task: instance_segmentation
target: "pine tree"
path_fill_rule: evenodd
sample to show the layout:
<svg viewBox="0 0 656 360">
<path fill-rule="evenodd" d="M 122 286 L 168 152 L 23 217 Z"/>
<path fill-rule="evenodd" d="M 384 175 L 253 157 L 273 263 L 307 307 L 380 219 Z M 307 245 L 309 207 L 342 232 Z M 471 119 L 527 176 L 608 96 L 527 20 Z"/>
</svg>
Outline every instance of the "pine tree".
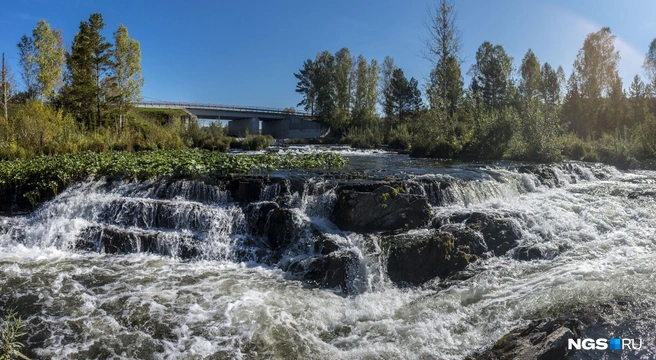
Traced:
<svg viewBox="0 0 656 360">
<path fill-rule="evenodd" d="M 430 108 L 439 111 L 444 118 L 453 116 L 463 97 L 463 82 L 460 67 L 459 53 L 461 36 L 455 24 L 456 16 L 454 4 L 451 0 L 440 0 L 429 14 L 430 18 L 426 26 L 429 32 L 429 37 L 425 42 L 426 50 L 423 56 L 431 62 L 433 66 L 430 76 L 427 92 Z"/>
<path fill-rule="evenodd" d="M 493 108 L 500 109 L 513 103 L 516 91 L 514 85 L 512 77 L 513 67 L 512 63 L 513 59 L 505 51 L 501 45 L 494 46 L 489 42 L 485 41 L 478 49 L 476 55 L 476 62 L 469 71 L 472 76 L 472 81 L 470 88 L 475 98 L 481 99 L 483 105 L 489 108 Z"/>
<path fill-rule="evenodd" d="M 294 75 L 298 80 L 297 86 L 295 91 L 303 95 L 303 100 L 296 106 L 304 106 L 305 111 L 309 111 L 313 117 L 314 116 L 315 110 L 317 89 L 315 88 L 314 77 L 314 63 L 311 59 L 307 59 L 304 63 L 302 69 L 298 73 L 294 73 Z"/>
<path fill-rule="evenodd" d="M 102 82 L 112 64 L 111 57 L 111 46 L 99 32 L 105 27 L 100 13 L 93 13 L 90 17 L 88 22 L 81 22 L 79 30 L 74 39 L 71 52 L 66 59 L 69 75 L 69 87 L 66 91 L 69 107 L 88 127 L 96 129 L 101 125 L 102 115 L 102 108 L 104 104 L 104 94 Z M 95 109 L 89 105 L 95 105 Z"/>
<path fill-rule="evenodd" d="M 525 103 L 529 104 L 539 99 L 541 89 L 543 80 L 539 61 L 531 49 L 529 49 L 522 60 L 521 71 L 521 78 L 519 87 L 519 91 Z"/>
</svg>

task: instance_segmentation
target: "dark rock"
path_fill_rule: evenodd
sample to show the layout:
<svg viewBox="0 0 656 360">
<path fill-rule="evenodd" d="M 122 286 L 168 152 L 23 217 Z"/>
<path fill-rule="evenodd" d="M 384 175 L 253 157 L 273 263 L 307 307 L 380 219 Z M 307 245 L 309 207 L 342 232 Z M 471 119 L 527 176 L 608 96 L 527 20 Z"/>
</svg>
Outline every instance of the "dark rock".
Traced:
<svg viewBox="0 0 656 360">
<path fill-rule="evenodd" d="M 571 319 L 562 318 L 554 320 L 546 319 L 536 320 L 525 326 L 514 329 L 496 342 L 492 348 L 478 356 L 469 359 L 484 360 L 503 360 L 507 359 L 522 360 L 558 360 L 563 359 L 568 355 L 567 344 L 568 339 L 574 339 L 580 337 L 581 329 L 581 323 L 576 319 Z"/>
<path fill-rule="evenodd" d="M 326 288 L 337 289 L 341 294 L 354 295 L 363 292 L 366 288 L 366 269 L 359 256 L 356 252 L 349 250 L 344 250 L 333 252 L 325 256 L 321 256 L 310 258 L 298 263 L 294 264 L 290 267 L 291 271 L 300 275 L 311 283 L 318 286 Z"/>
<path fill-rule="evenodd" d="M 323 255 L 327 255 L 334 252 L 339 250 L 340 246 L 333 240 L 323 237 L 322 237 L 315 241 L 314 246 L 314 252 Z"/>
<path fill-rule="evenodd" d="M 456 248 L 466 248 L 465 252 L 481 256 L 487 252 L 488 252 L 488 247 L 481 233 L 469 228 L 456 226 L 451 225 L 451 226 L 448 225 L 440 228 L 440 231 L 448 232 L 454 235 Z"/>
<path fill-rule="evenodd" d="M 522 246 L 515 249 L 515 258 L 519 260 L 526 261 L 536 260 L 540 259 L 544 259 L 546 256 L 541 249 L 535 246 Z"/>
<path fill-rule="evenodd" d="M 275 208 L 269 212 L 266 229 L 266 238 L 270 248 L 275 251 L 282 251 L 290 245 L 294 240 L 298 239 L 301 235 L 294 219 L 294 214 L 292 210 Z"/>
<path fill-rule="evenodd" d="M 646 196 L 649 197 L 656 197 L 656 192 L 652 191 L 633 191 L 635 192 L 631 192 L 628 196 L 629 199 L 637 199 L 637 198 Z"/>
<path fill-rule="evenodd" d="M 193 258 L 198 256 L 198 250 L 189 244 L 183 243 L 175 244 L 178 246 L 171 246 L 161 239 L 159 233 L 130 230 L 108 227 L 90 227 L 82 232 L 76 244 L 77 249 L 89 251 L 103 251 L 109 254 L 125 254 L 141 252 L 145 252 L 179 257 L 183 259 Z"/>
<path fill-rule="evenodd" d="M 400 285 L 417 285 L 437 277 L 445 277 L 452 273 L 462 270 L 470 263 L 479 259 L 476 255 L 468 253 L 465 247 L 456 247 L 454 235 L 442 232 L 431 236 L 410 238 L 402 238 L 394 240 L 388 260 L 387 271 L 390 280 Z"/>
<path fill-rule="evenodd" d="M 360 232 L 366 232 L 386 230 L 413 229 L 427 224 L 431 215 L 431 209 L 426 198 L 418 195 L 400 193 L 398 189 L 385 185 L 371 192 L 361 192 L 350 190 L 341 190 L 338 195 L 338 200 L 333 213 L 335 222 L 341 229 Z"/>
<path fill-rule="evenodd" d="M 251 203 L 244 208 L 244 212 L 247 216 L 249 227 L 250 233 L 256 236 L 263 236 L 266 232 L 270 214 L 271 211 L 276 210 L 280 208 L 278 204 L 274 202 L 254 202 L 256 203 Z"/>
<path fill-rule="evenodd" d="M 467 228 L 480 232 L 484 239 L 488 249 L 494 252 L 497 256 L 505 254 L 509 250 L 516 246 L 522 235 L 520 230 L 516 224 L 512 219 L 496 217 L 489 214 L 474 212 L 475 213 L 458 214 L 453 216 L 448 220 L 452 223 L 460 223 L 465 224 Z"/>
<path fill-rule="evenodd" d="M 542 184 L 552 187 L 561 185 L 556 173 L 552 166 L 544 165 L 527 165 L 525 166 L 521 166 L 517 168 L 519 173 L 534 174 Z"/>
</svg>

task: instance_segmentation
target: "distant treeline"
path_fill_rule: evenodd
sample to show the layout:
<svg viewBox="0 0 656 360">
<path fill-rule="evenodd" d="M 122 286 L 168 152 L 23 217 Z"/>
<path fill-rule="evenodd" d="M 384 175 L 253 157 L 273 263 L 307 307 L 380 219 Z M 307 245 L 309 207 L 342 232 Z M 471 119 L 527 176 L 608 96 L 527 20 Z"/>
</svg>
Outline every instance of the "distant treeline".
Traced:
<svg viewBox="0 0 656 360">
<path fill-rule="evenodd" d="M 439 0 L 430 15 L 424 57 L 433 64 L 428 82 L 420 86 L 414 78 L 408 80 L 391 57 L 385 57 L 381 67 L 376 60 L 367 61 L 361 54 L 356 60 L 346 47 L 333 54 L 325 50 L 307 61 L 295 76 L 298 80 L 296 91 L 304 96 L 301 106 L 330 125 L 343 138 L 358 146 L 375 147 L 384 143 L 411 150 L 415 155 L 471 159 L 506 159 L 550 161 L 566 158 L 608 162 L 624 166 L 635 166 L 639 160 L 656 158 L 656 39 L 650 44 L 644 67 L 649 82 L 645 84 L 638 74 L 634 77 L 627 94 L 623 89 L 623 82 L 618 73 L 619 52 L 614 47 L 615 37 L 607 27 L 588 35 L 577 55 L 571 74 L 567 80 L 563 68 L 541 63 L 530 48 L 517 68 L 502 46 L 484 42 L 476 51 L 475 62 L 467 72 L 471 79 L 469 86 L 465 87 L 461 69 L 460 34 L 455 24 L 454 3 L 449 0 Z"/>
</svg>

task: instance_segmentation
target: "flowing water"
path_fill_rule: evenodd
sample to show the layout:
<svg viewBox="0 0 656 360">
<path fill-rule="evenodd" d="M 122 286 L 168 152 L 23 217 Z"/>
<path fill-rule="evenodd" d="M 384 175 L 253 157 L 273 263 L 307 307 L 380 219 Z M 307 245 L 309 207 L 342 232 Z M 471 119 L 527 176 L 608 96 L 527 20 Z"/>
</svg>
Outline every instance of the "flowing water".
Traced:
<svg viewBox="0 0 656 360">
<path fill-rule="evenodd" d="M 27 352 L 36 358 L 55 359 L 115 358 L 120 359 L 296 359 L 390 359 L 413 358 L 459 359 L 489 346 L 512 329 L 536 317 L 555 316 L 568 307 L 583 303 L 600 304 L 619 298 L 634 300 L 656 300 L 656 171 L 621 172 L 609 166 L 580 163 L 566 163 L 549 166 L 557 177 L 548 181 L 520 171 L 513 164 L 449 165 L 388 153 L 347 151 L 352 169 L 403 173 L 413 192 L 427 194 L 437 218 L 473 211 L 510 216 L 522 231 L 520 246 L 538 247 L 545 256 L 540 260 L 520 261 L 510 254 L 478 261 L 466 269 L 474 275 L 443 290 L 435 280 L 421 287 L 399 288 L 388 280 L 378 236 L 340 231 L 328 218 L 335 200 L 334 181 L 311 173 L 303 173 L 303 190 L 291 194 L 288 202 L 293 209 L 298 229 L 315 228 L 357 253 L 366 268 L 363 292 L 346 297 L 332 290 L 313 287 L 282 270 L 279 265 L 306 255 L 298 249 L 272 261 L 258 261 L 244 208 L 233 202 L 227 192 L 191 180 L 171 184 L 91 181 L 72 186 L 29 216 L 0 217 L 0 309 L 14 308 L 27 319 Z M 134 242 L 134 252 L 122 255 L 103 252 L 99 234 L 112 231 L 152 238 L 157 254 L 138 252 L 143 243 Z M 606 336 L 638 333 L 645 344 L 641 356 L 654 357 L 654 327 L 645 325 Z M 280 189 L 273 187 L 262 192 L 261 200 L 271 200 Z M 80 239 L 85 239 L 88 250 L 79 249 Z"/>
</svg>

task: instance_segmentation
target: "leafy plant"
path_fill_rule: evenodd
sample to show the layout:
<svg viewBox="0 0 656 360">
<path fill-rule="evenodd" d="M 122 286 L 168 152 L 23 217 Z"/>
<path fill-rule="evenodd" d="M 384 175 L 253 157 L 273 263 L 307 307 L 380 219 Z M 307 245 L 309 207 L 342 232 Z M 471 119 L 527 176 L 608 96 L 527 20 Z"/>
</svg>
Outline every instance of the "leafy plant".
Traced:
<svg viewBox="0 0 656 360">
<path fill-rule="evenodd" d="M 3 324 L 0 336 L 0 360 L 10 360 L 15 357 L 19 357 L 19 358 L 28 360 L 30 359 L 19 351 L 25 346 L 19 339 L 27 334 L 23 330 L 25 326 L 22 322 L 21 317 L 11 310 L 8 312 Z"/>
</svg>

